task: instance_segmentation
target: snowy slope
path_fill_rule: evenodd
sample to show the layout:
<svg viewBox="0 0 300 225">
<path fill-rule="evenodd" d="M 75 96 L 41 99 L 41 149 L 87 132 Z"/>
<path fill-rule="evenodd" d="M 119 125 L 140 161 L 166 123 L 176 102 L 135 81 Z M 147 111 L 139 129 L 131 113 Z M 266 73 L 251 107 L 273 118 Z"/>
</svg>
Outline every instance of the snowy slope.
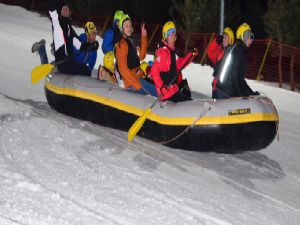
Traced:
<svg viewBox="0 0 300 225">
<path fill-rule="evenodd" d="M 0 224 L 24 224 L 28 225 L 57 224 L 128 224 L 132 225 L 149 224 L 197 224 L 214 225 L 237 224 L 257 225 L 263 224 L 300 225 L 300 142 L 299 122 L 300 95 L 253 81 L 249 81 L 250 87 L 271 96 L 280 113 L 280 141 L 276 140 L 267 148 L 262 151 L 231 155 L 191 152 L 168 148 L 147 140 L 137 137 L 133 143 L 127 143 L 127 133 L 68 117 L 49 108 L 44 96 L 42 83 L 32 87 L 30 80 L 30 70 L 39 63 L 39 58 L 30 52 L 31 43 L 44 37 L 49 45 L 51 38 L 51 25 L 48 19 L 18 7 L 0 5 L 0 124 Z M 184 72 L 193 89 L 210 96 L 211 68 L 192 64 Z M 102 55 L 99 56 L 98 65 L 102 60 Z"/>
</svg>

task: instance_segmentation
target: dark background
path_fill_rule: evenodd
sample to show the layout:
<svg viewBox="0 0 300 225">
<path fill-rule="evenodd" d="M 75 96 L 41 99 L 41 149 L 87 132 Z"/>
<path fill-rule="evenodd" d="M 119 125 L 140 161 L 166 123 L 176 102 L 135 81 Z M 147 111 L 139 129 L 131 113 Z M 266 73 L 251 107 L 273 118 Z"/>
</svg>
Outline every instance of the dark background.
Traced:
<svg viewBox="0 0 300 225">
<path fill-rule="evenodd" d="M 132 19 L 137 22 L 156 23 L 162 24 L 168 20 L 174 20 L 178 19 L 178 13 L 171 14 L 170 12 L 175 4 L 184 4 L 184 0 L 179 0 L 175 1 L 169 0 L 89 0 L 71 0 L 68 2 L 72 2 L 72 6 L 77 10 L 84 11 L 88 14 L 93 14 L 112 15 L 117 10 L 122 10 L 126 13 L 129 14 Z M 248 22 L 255 29 L 255 33 L 258 38 L 262 38 L 266 37 L 263 24 L 262 16 L 267 10 L 267 0 L 225 0 L 225 20 L 224 25 L 232 27 L 235 30 L 242 22 Z M 212 26 L 208 26 L 208 30 L 192 30 L 196 32 L 218 32 L 219 30 L 219 17 L 220 1 L 218 0 L 215 3 L 217 11 L 216 14 L 211 16 L 211 20 L 206 21 L 206 23 L 213 22 Z M 215 21 L 218 22 L 216 27 Z"/>
<path fill-rule="evenodd" d="M 87 15 L 100 15 L 104 16 L 111 15 L 117 10 L 122 10 L 129 15 L 134 22 L 143 22 L 155 24 L 163 24 L 168 20 L 173 20 L 178 28 L 190 32 L 194 32 L 209 33 L 214 32 L 219 33 L 220 9 L 220 0 L 72 0 L 73 9 Z M 300 0 L 225 0 L 225 10 L 224 27 L 229 26 L 235 31 L 244 21 L 250 25 L 256 38 L 272 38 L 277 41 L 300 47 L 299 41 L 300 25 Z"/>
</svg>

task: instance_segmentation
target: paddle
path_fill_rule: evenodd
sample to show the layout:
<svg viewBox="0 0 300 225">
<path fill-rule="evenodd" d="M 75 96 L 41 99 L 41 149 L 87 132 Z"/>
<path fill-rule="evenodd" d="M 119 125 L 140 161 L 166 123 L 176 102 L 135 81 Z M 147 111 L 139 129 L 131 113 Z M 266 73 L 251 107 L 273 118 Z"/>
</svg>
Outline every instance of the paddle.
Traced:
<svg viewBox="0 0 300 225">
<path fill-rule="evenodd" d="M 128 132 L 128 140 L 131 142 L 134 138 L 143 125 L 149 114 L 150 114 L 151 110 L 156 104 L 159 100 L 159 98 L 157 98 L 148 109 L 147 108 L 144 112 L 135 122 L 130 128 Z"/>
<path fill-rule="evenodd" d="M 128 141 L 132 141 L 141 128 L 146 120 L 152 109 L 156 104 L 159 100 L 160 95 L 152 104 L 149 108 L 147 108 L 144 112 L 134 123 L 130 128 L 128 132 Z M 167 86 L 168 87 L 177 79 L 180 74 L 182 70 L 183 69 L 187 66 L 191 59 L 194 55 L 194 52 L 189 59 L 186 62 L 183 66 L 182 68 L 177 74 L 171 81 Z"/>
<path fill-rule="evenodd" d="M 37 83 L 44 78 L 50 73 L 52 72 L 55 66 L 62 64 L 78 55 L 84 51 L 86 50 L 79 50 L 79 51 L 74 54 L 67 57 L 60 61 L 56 62 L 52 62 L 49 64 L 44 64 L 37 66 L 31 70 L 31 80 L 32 84 L 36 84 Z M 90 49 L 94 48 L 94 45 L 89 45 L 91 46 L 87 47 L 86 51 L 90 50 Z"/>
<path fill-rule="evenodd" d="M 45 77 L 50 73 L 51 73 L 54 68 L 54 63 L 52 64 L 44 64 L 37 66 L 36 67 L 32 69 L 31 76 L 31 83 L 34 84 L 38 83 L 41 80 Z"/>
</svg>

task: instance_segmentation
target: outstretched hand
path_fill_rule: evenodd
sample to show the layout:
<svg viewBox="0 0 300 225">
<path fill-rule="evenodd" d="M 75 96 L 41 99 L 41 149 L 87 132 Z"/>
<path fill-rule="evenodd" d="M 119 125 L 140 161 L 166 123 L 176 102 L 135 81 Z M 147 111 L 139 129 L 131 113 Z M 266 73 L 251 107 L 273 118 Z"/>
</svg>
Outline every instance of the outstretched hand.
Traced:
<svg viewBox="0 0 300 225">
<path fill-rule="evenodd" d="M 141 27 L 141 31 L 142 37 L 146 37 L 147 35 L 147 31 L 145 27 L 145 23 L 142 23 Z"/>
<path fill-rule="evenodd" d="M 195 47 L 194 49 L 193 47 L 192 54 L 193 56 L 197 56 L 199 54 L 199 50 Z"/>
<path fill-rule="evenodd" d="M 223 35 L 218 35 L 216 38 L 216 40 L 217 44 L 221 45 L 223 42 Z"/>
</svg>

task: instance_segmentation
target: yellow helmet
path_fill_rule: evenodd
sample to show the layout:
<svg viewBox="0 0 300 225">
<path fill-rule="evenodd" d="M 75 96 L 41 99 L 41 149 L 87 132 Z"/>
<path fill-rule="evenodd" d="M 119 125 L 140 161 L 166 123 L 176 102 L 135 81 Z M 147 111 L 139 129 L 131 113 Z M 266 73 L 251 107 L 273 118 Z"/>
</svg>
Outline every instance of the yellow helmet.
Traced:
<svg viewBox="0 0 300 225">
<path fill-rule="evenodd" d="M 117 10 L 114 15 L 114 21 L 120 21 L 124 14 L 123 11 L 119 10 Z"/>
<path fill-rule="evenodd" d="M 120 31 L 123 32 L 123 24 L 126 20 L 130 20 L 131 22 L 131 20 L 128 14 L 123 14 L 123 15 L 119 22 L 118 26 Z"/>
<path fill-rule="evenodd" d="M 248 30 L 252 31 L 251 30 L 251 27 L 246 23 L 242 23 L 244 24 L 241 24 L 238 28 L 236 32 L 236 38 L 241 40 L 244 41 L 244 32 Z"/>
<path fill-rule="evenodd" d="M 162 36 L 164 40 L 168 40 L 167 39 L 170 34 L 170 33 L 175 32 L 176 34 L 176 27 L 174 22 L 172 21 L 167 21 L 164 25 L 162 31 Z"/>
<path fill-rule="evenodd" d="M 140 64 L 140 68 L 143 72 L 144 74 L 144 77 L 147 77 L 147 69 L 149 66 L 149 64 L 145 61 L 144 61 Z"/>
<path fill-rule="evenodd" d="M 85 31 L 88 36 L 93 33 L 97 33 L 97 31 L 96 27 L 93 22 L 87 22 L 85 25 Z"/>
<path fill-rule="evenodd" d="M 105 67 L 112 72 L 114 72 L 114 58 L 115 60 L 114 54 L 111 50 L 110 52 L 107 52 L 104 56 L 103 60 L 104 66 Z"/>
<path fill-rule="evenodd" d="M 223 33 L 227 34 L 230 38 L 229 43 L 229 45 L 233 45 L 234 41 L 234 34 L 231 28 L 230 27 L 226 27 L 223 32 Z"/>
</svg>

